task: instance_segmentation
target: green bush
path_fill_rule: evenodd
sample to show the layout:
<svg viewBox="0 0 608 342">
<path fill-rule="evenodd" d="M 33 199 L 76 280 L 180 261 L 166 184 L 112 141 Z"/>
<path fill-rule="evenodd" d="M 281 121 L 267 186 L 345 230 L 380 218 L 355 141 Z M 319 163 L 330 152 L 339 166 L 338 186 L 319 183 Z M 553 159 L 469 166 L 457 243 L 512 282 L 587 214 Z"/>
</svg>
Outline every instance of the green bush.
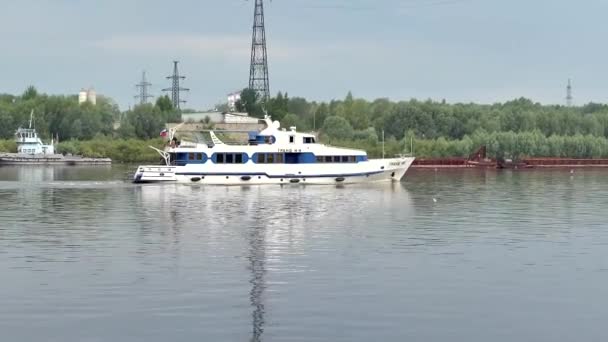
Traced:
<svg viewBox="0 0 608 342">
<path fill-rule="evenodd" d="M 391 137 L 385 141 L 385 157 L 391 157 L 398 154 L 409 153 L 412 144 L 415 156 L 423 158 L 467 157 L 484 144 L 487 148 L 487 155 L 491 158 L 506 158 L 516 160 L 527 157 L 597 158 L 608 158 L 608 138 L 579 134 L 571 136 L 563 136 L 553 135 L 547 138 L 541 132 L 537 131 L 516 133 L 512 132 L 498 132 L 488 133 L 479 131 L 470 136 L 465 136 L 459 140 L 451 140 L 441 137 L 437 139 L 423 139 L 415 138 L 411 142 L 409 132 L 404 139 L 399 141 Z M 330 145 L 365 150 L 370 157 L 378 158 L 382 156 L 382 145 L 380 141 L 372 141 L 368 139 L 344 139 L 340 140 L 332 139 Z"/>
<path fill-rule="evenodd" d="M 91 157 L 100 158 L 105 157 L 110 158 L 115 162 L 121 162 L 126 163 L 135 162 L 157 162 L 160 157 L 158 153 L 148 146 L 152 146 L 162 149 L 164 143 L 163 139 L 140 140 L 136 139 L 116 139 L 97 137 L 95 139 L 84 141 L 73 140 L 60 142 L 57 147 L 57 153 L 79 155 L 85 157 Z"/>
<path fill-rule="evenodd" d="M 15 141 L 13 140 L 0 140 L 0 152 L 12 153 L 16 153 L 17 151 L 17 146 Z"/>
</svg>

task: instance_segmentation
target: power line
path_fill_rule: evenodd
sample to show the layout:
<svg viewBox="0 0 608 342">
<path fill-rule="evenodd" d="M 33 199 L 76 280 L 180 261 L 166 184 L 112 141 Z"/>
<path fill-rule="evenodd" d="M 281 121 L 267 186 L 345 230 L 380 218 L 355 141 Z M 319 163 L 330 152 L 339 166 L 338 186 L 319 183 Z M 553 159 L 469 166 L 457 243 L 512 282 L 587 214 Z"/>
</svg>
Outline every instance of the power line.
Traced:
<svg viewBox="0 0 608 342">
<path fill-rule="evenodd" d="M 165 77 L 171 80 L 172 80 L 172 88 L 166 88 L 161 91 L 171 92 L 171 98 L 173 105 L 175 109 L 181 109 L 181 104 L 187 102 L 184 100 L 180 100 L 180 92 L 184 91 L 188 91 L 191 89 L 180 87 L 180 81 L 185 79 L 185 76 L 180 76 L 178 69 L 178 65 L 179 61 L 173 61 L 174 65 L 173 75 Z"/>
<path fill-rule="evenodd" d="M 153 95 L 149 94 L 148 91 L 149 87 L 151 87 L 151 83 L 149 83 L 146 79 L 146 73 L 144 70 L 142 73 L 142 78 L 140 82 L 141 83 L 136 84 L 136 88 L 139 89 L 139 94 L 135 96 L 134 97 L 139 100 L 139 104 L 142 105 L 147 103 L 149 98 L 153 98 Z"/>
<path fill-rule="evenodd" d="M 572 93 L 572 88 L 571 81 L 572 80 L 568 79 L 568 82 L 566 90 L 567 90 L 566 102 L 568 107 L 571 107 L 572 105 L 573 98 Z"/>
<path fill-rule="evenodd" d="M 257 93 L 259 97 L 265 101 L 270 97 L 269 83 L 268 66 L 266 41 L 264 15 L 263 0 L 255 0 L 254 19 L 251 50 L 251 58 L 249 82 L 249 89 L 253 90 Z"/>
</svg>

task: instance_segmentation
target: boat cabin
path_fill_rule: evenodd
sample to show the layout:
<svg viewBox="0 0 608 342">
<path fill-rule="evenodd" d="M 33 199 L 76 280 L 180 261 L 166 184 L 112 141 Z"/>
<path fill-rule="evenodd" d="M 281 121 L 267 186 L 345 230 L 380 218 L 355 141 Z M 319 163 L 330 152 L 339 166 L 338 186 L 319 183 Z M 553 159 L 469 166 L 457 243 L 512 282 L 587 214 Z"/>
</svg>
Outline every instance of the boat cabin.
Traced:
<svg viewBox="0 0 608 342">
<path fill-rule="evenodd" d="M 249 132 L 248 145 L 233 145 L 225 144 L 211 132 L 213 143 L 209 145 L 199 144 L 171 148 L 168 153 L 169 165 L 183 166 L 189 164 L 244 164 L 248 163 L 259 164 L 326 164 L 331 163 L 335 164 L 364 162 L 368 160 L 367 155 L 364 151 L 332 147 L 317 143 L 314 134 L 296 132 L 296 127 L 292 127 L 288 130 L 280 129 L 278 121 L 272 122 L 266 117 L 267 128 L 259 132 Z"/>
<path fill-rule="evenodd" d="M 30 128 L 19 128 L 15 134 L 15 140 L 17 144 L 17 149 L 19 154 L 54 154 L 54 145 L 44 145 L 34 129 Z"/>
</svg>

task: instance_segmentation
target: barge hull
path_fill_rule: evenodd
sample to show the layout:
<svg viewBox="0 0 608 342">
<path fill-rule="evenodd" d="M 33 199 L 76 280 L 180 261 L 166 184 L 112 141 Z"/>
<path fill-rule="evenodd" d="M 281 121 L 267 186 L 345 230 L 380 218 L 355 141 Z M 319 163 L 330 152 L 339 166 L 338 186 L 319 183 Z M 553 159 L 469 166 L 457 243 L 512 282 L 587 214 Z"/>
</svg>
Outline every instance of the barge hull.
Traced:
<svg viewBox="0 0 608 342">
<path fill-rule="evenodd" d="M 110 165 L 112 162 L 110 158 L 91 158 L 69 157 L 65 157 L 61 155 L 42 156 L 17 154 L 0 154 L 0 165 Z"/>
<path fill-rule="evenodd" d="M 443 169 L 466 168 L 506 169 L 528 169 L 541 168 L 545 169 L 550 168 L 608 168 L 608 159 L 592 159 L 560 158 L 526 158 L 517 163 L 513 162 L 502 162 L 500 163 L 495 160 L 487 160 L 479 161 L 469 160 L 465 158 L 436 158 L 434 159 L 416 159 L 412 165 L 412 169 Z"/>
</svg>

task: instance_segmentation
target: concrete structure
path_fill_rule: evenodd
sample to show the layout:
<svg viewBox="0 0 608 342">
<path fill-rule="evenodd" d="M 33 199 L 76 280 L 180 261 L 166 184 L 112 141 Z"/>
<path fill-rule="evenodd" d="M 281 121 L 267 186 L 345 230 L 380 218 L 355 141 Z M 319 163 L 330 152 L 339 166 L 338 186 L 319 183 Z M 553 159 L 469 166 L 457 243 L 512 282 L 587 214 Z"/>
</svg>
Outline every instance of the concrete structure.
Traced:
<svg viewBox="0 0 608 342">
<path fill-rule="evenodd" d="M 78 95 L 78 103 L 81 104 L 87 102 L 92 103 L 90 104 L 96 105 L 96 93 L 94 89 L 90 88 L 86 89 L 82 88 Z"/>
<path fill-rule="evenodd" d="M 218 124 L 245 124 L 254 125 L 258 124 L 259 119 L 251 117 L 246 113 L 233 113 L 211 112 L 198 112 L 194 113 L 182 113 L 182 120 L 187 123 L 196 123 L 205 122 L 207 119 L 209 123 Z"/>
<path fill-rule="evenodd" d="M 84 89 L 83 89 L 79 92 L 78 97 L 78 103 L 81 104 L 87 102 L 87 91 Z"/>
</svg>

